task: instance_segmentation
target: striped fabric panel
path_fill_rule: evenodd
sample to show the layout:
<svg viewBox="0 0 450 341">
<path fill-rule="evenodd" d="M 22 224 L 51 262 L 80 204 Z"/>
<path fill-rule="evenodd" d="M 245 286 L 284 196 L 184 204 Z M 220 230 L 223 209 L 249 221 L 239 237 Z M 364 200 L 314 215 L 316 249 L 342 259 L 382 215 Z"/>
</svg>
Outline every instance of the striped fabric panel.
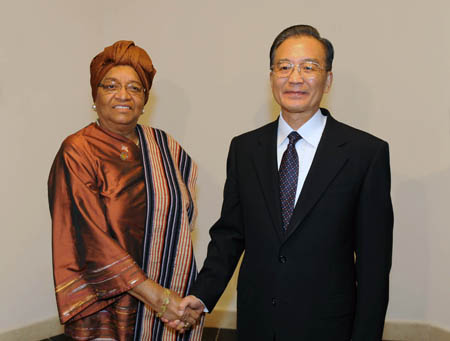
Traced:
<svg viewBox="0 0 450 341">
<path fill-rule="evenodd" d="M 190 231 L 190 225 L 193 219 L 195 207 L 193 192 L 197 174 L 196 166 L 175 140 L 160 130 L 141 126 L 137 126 L 142 149 L 147 190 L 147 208 L 146 233 L 144 243 L 143 268 L 149 278 L 183 296 L 187 293 L 197 274 Z M 201 339 L 203 321 L 190 332 L 183 334 L 178 334 L 164 326 L 151 310 L 140 304 L 135 329 L 135 340 L 170 341 L 196 341 Z"/>
<path fill-rule="evenodd" d="M 144 235 L 143 248 L 143 255 L 148 255 L 150 248 L 152 239 L 151 226 L 153 225 L 154 205 L 154 197 L 153 182 L 148 180 L 152 178 L 152 171 L 149 160 L 150 155 L 149 146 L 143 131 L 143 127 L 137 124 L 137 130 L 142 153 L 144 174 L 146 185 L 147 204 L 146 225 L 146 230 Z M 143 316 L 146 310 L 143 304 L 139 303 L 136 316 L 136 320 L 134 340 L 141 340 L 142 339 L 143 326 L 142 328 L 143 320 Z M 148 262 L 142 261 L 142 270 L 148 275 L 149 270 L 148 267 Z"/>
<path fill-rule="evenodd" d="M 197 168 L 185 151 L 180 148 L 180 151 L 177 163 L 181 174 L 182 179 L 184 184 L 187 184 L 187 192 L 189 196 L 189 205 L 187 211 L 189 219 L 189 223 L 193 223 L 194 213 L 195 209 L 194 204 L 195 206 L 195 198 L 192 197 L 191 193 L 195 193 L 195 186 L 197 179 Z"/>
</svg>

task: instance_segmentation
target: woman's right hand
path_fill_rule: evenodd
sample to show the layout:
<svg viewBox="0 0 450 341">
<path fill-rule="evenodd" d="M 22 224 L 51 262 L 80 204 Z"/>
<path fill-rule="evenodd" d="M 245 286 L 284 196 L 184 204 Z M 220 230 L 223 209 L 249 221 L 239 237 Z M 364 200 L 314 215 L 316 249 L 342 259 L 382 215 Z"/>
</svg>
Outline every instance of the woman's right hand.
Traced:
<svg viewBox="0 0 450 341">
<path fill-rule="evenodd" d="M 184 332 L 184 331 L 193 327 L 197 322 L 203 312 L 204 307 L 202 303 L 200 308 L 193 309 L 188 303 L 182 304 L 183 299 L 176 293 L 172 291 L 170 293 L 169 304 L 168 304 L 165 312 L 162 316 L 162 321 L 170 327 L 175 329 L 180 332 Z"/>
<path fill-rule="evenodd" d="M 157 314 L 161 315 L 164 320 L 174 321 L 175 320 L 181 320 L 183 317 L 184 311 L 180 310 L 179 306 L 181 302 L 181 298 L 178 294 L 171 290 L 163 288 L 163 291 L 159 298 L 160 304 L 159 308 L 156 309 Z"/>
<path fill-rule="evenodd" d="M 155 282 L 149 279 L 146 280 L 135 287 L 129 290 L 129 293 L 150 307 L 161 318 L 164 323 L 170 322 L 168 325 L 180 332 L 193 326 L 200 315 L 193 311 L 188 307 L 185 309 L 181 309 L 180 306 L 182 299 L 177 293 L 168 289 L 164 288 Z"/>
<path fill-rule="evenodd" d="M 170 321 L 169 319 L 162 318 L 162 321 L 169 327 L 176 329 L 180 332 L 180 324 L 182 325 L 183 331 L 189 329 L 195 325 L 198 321 L 203 313 L 204 313 L 205 307 L 202 301 L 200 301 L 197 297 L 190 295 L 182 299 L 180 304 L 178 308 L 180 312 L 184 312 L 183 316 L 181 321 L 177 320 Z"/>
</svg>

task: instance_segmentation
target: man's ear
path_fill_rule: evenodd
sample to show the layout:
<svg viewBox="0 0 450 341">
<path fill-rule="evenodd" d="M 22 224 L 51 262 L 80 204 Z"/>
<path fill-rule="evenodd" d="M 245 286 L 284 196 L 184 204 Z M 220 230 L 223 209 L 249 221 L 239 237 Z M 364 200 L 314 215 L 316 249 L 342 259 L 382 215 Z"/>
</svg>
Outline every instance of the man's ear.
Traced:
<svg viewBox="0 0 450 341">
<path fill-rule="evenodd" d="M 324 93 L 328 93 L 330 91 L 333 80 L 333 75 L 332 71 L 328 71 L 330 72 L 327 72 L 327 78 L 325 87 L 324 92 Z"/>
</svg>

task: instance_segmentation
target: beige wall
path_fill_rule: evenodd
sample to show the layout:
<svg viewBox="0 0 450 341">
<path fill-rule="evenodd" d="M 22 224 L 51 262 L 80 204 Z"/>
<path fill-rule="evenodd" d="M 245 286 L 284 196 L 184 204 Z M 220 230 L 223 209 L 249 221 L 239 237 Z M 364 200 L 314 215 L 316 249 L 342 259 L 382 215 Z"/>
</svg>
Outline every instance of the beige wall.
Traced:
<svg viewBox="0 0 450 341">
<path fill-rule="evenodd" d="M 229 142 L 232 136 L 269 122 L 279 110 L 272 102 L 268 80 L 268 50 L 273 39 L 280 30 L 292 24 L 311 23 L 335 44 L 334 86 L 325 104 L 337 118 L 390 141 L 393 185 L 392 193 L 396 215 L 394 256 L 388 319 L 428 322 L 450 329 L 450 279 L 448 263 L 450 256 L 450 213 L 448 199 L 450 188 L 450 107 L 449 103 L 450 49 L 450 4 L 447 0 L 415 1 L 408 0 L 348 1 L 319 0 L 271 1 L 264 0 L 230 1 L 103 1 L 17 0 L 3 1 L 0 16 L 0 110 L 2 119 L 1 132 L 0 206 L 2 231 L 0 254 L 0 332 L 24 326 L 56 316 L 51 274 L 50 223 L 46 198 L 46 179 L 53 158 L 63 138 L 92 121 L 88 68 L 91 58 L 104 47 L 120 39 L 133 39 L 149 52 L 158 70 L 147 111 L 141 122 L 162 128 L 176 137 L 197 161 L 200 167 L 198 188 L 200 213 L 197 226 L 195 247 L 199 266 L 204 260 L 208 238 L 207 230 L 218 216 L 225 173 L 225 160 Z M 234 288 L 231 288 L 217 308 L 235 310 Z"/>
</svg>

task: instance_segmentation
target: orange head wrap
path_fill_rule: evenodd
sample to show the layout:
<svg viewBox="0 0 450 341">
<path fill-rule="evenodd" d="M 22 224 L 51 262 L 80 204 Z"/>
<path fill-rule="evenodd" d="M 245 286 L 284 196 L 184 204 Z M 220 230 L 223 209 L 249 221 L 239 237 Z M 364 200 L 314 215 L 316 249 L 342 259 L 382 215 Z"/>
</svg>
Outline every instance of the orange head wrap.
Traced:
<svg viewBox="0 0 450 341">
<path fill-rule="evenodd" d="M 145 89 L 145 103 L 147 102 L 154 75 L 155 75 L 156 71 L 148 54 L 141 48 L 135 45 L 133 41 L 118 41 L 112 45 L 105 48 L 104 51 L 95 56 L 90 65 L 90 80 L 93 100 L 95 101 L 97 95 L 98 85 L 111 68 L 118 65 L 128 65 L 134 68 L 138 75 Z"/>
</svg>

